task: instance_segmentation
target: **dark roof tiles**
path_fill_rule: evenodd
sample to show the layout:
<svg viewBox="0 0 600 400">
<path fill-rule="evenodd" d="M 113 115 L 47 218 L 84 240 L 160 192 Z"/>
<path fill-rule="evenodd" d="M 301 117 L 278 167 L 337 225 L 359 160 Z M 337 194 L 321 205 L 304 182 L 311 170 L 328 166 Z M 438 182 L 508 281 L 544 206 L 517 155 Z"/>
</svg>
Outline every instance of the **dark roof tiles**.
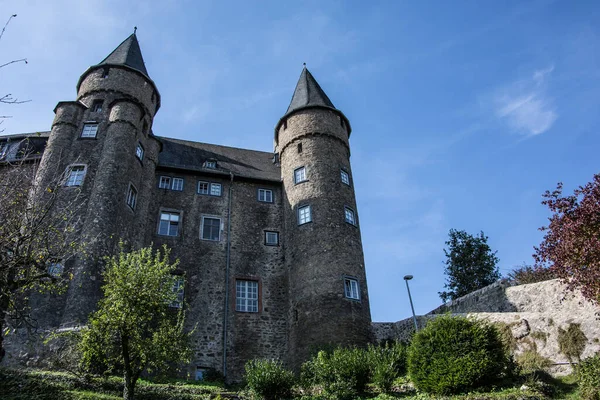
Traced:
<svg viewBox="0 0 600 400">
<path fill-rule="evenodd" d="M 122 65 L 127 66 L 142 73 L 147 77 L 149 76 L 145 66 L 138 40 L 135 33 L 126 39 L 102 61 L 98 65 L 110 64 L 115 65 Z"/>
<path fill-rule="evenodd" d="M 335 109 L 335 107 L 313 76 L 305 66 L 302 71 L 291 101 L 286 113 L 287 114 L 301 108 L 313 106 L 322 106 Z"/>
</svg>

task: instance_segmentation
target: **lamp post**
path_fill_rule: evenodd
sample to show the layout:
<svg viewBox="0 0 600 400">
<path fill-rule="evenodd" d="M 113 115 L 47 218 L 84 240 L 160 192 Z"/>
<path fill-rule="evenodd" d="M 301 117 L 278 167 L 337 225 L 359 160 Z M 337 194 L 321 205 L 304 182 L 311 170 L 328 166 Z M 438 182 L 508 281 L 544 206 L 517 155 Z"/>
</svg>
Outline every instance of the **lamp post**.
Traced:
<svg viewBox="0 0 600 400">
<path fill-rule="evenodd" d="M 403 277 L 406 283 L 408 294 L 412 312 L 415 329 L 415 332 L 419 331 L 418 330 L 417 320 L 416 317 L 413 304 L 409 286 L 408 281 L 413 279 L 413 275 L 407 275 Z"/>
</svg>

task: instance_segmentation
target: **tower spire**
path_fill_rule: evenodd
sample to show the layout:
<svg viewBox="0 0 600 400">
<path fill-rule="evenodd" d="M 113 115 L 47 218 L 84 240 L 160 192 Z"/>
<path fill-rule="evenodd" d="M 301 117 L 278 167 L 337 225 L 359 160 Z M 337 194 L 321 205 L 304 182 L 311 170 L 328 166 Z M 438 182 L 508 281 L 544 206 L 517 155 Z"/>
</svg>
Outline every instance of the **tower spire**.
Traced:
<svg viewBox="0 0 600 400">
<path fill-rule="evenodd" d="M 109 64 L 126 66 L 142 73 L 147 77 L 149 77 L 144 62 L 138 40 L 136 35 L 137 27 L 134 27 L 134 33 L 127 38 L 103 60 L 97 65 L 105 65 Z"/>
</svg>

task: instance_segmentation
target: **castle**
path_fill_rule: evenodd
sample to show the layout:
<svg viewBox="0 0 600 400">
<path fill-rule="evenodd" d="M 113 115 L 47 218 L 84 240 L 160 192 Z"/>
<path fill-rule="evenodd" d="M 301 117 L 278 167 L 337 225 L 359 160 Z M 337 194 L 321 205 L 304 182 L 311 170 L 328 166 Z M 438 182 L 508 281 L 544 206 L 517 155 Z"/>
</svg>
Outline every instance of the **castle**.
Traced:
<svg viewBox="0 0 600 400">
<path fill-rule="evenodd" d="M 193 336 L 194 356 L 187 373 L 199 377 L 209 369 L 220 371 L 230 380 L 240 380 L 246 360 L 257 358 L 281 359 L 294 369 L 318 347 L 334 344 L 363 345 L 373 338 L 363 252 L 351 169 L 349 139 L 352 127 L 344 114 L 335 107 L 309 71 L 303 68 L 289 107 L 274 127 L 274 152 L 263 152 L 181 140 L 159 136 L 152 131 L 153 120 L 162 103 L 159 91 L 146 69 L 135 32 L 98 64 L 87 69 L 78 80 L 76 100 L 58 102 L 51 131 L 40 135 L 16 135 L 0 138 L 0 162 L 18 154 L 20 139 L 30 136 L 32 144 L 42 153 L 37 179 L 50 179 L 51 170 L 66 171 L 65 189 L 78 188 L 86 201 L 81 212 L 81 237 L 95 239 L 85 246 L 89 257 L 75 257 L 59 267 L 75 274 L 66 294 L 52 298 L 41 318 L 42 327 L 52 329 L 83 324 L 101 297 L 99 256 L 117 251 L 119 239 L 138 247 L 168 245 L 179 262 L 177 289 L 181 299 L 171 306 L 185 308 L 188 327 L 197 326 Z"/>
</svg>

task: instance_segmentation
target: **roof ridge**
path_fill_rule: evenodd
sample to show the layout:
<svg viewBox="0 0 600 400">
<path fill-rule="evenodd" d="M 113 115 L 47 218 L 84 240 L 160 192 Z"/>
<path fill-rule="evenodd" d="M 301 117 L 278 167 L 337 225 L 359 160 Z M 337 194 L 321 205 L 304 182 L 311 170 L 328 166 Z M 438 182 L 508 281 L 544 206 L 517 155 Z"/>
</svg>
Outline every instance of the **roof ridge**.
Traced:
<svg viewBox="0 0 600 400">
<path fill-rule="evenodd" d="M 208 145 L 218 147 L 228 148 L 231 149 L 247 151 L 251 152 L 262 153 L 268 154 L 272 156 L 274 152 L 270 152 L 261 150 L 254 150 L 245 148 L 230 146 L 223 145 L 211 143 L 195 141 L 170 137 L 160 136 L 155 135 L 159 140 L 164 139 L 184 142 L 188 143 L 192 143 L 204 145 Z"/>
</svg>

